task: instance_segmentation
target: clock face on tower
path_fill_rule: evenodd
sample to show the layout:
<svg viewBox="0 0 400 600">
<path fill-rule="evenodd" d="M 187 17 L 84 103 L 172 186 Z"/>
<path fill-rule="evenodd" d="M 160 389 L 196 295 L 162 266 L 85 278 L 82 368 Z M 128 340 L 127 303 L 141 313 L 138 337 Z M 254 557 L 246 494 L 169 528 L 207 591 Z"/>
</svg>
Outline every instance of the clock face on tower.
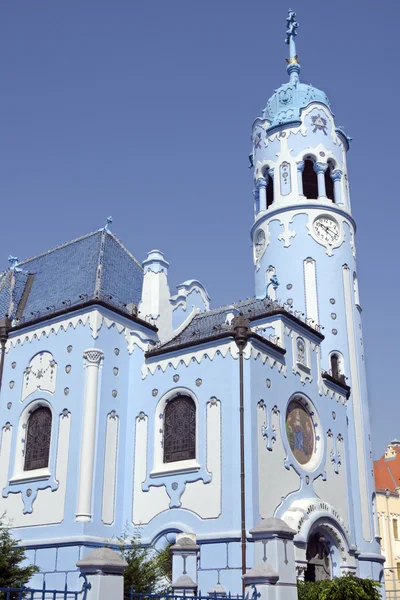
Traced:
<svg viewBox="0 0 400 600">
<path fill-rule="evenodd" d="M 260 230 L 257 231 L 255 238 L 255 249 L 254 247 L 255 256 L 256 260 L 260 258 L 262 254 L 265 247 L 266 240 L 264 231 L 260 229 Z"/>
<path fill-rule="evenodd" d="M 339 226 L 336 220 L 330 217 L 326 216 L 321 216 L 316 219 L 313 224 L 313 228 L 316 236 L 322 241 L 330 245 L 334 245 L 339 241 L 340 235 Z"/>
</svg>

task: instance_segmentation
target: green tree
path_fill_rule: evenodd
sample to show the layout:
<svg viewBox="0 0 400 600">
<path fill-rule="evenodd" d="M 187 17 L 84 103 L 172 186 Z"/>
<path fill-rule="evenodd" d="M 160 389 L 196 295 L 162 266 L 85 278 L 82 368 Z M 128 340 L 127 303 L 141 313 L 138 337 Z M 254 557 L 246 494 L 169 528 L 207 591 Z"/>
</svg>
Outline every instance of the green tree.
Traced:
<svg viewBox="0 0 400 600">
<path fill-rule="evenodd" d="M 9 528 L 4 524 L 5 516 L 0 517 L 0 588 L 13 587 L 18 587 L 22 584 L 26 584 L 35 572 L 39 571 L 38 567 L 31 565 L 21 565 L 26 559 L 26 552 L 25 548 L 17 546 L 18 541 L 14 539 Z M 6 598 L 6 593 L 0 593 L 0 599 Z"/>
<path fill-rule="evenodd" d="M 143 546 L 141 543 L 140 534 L 137 532 L 130 540 L 126 534 L 119 538 L 121 556 L 129 564 L 124 572 L 124 597 L 129 600 L 131 587 L 137 593 L 143 593 L 143 594 L 165 590 L 170 586 L 172 573 L 172 560 L 169 543 L 160 552 L 150 546 Z"/>
<path fill-rule="evenodd" d="M 298 600 L 380 600 L 381 597 L 379 591 L 380 583 L 370 579 L 362 579 L 350 574 L 345 575 L 345 576 L 331 580 L 315 582 L 298 582 L 297 586 L 298 590 Z"/>
</svg>

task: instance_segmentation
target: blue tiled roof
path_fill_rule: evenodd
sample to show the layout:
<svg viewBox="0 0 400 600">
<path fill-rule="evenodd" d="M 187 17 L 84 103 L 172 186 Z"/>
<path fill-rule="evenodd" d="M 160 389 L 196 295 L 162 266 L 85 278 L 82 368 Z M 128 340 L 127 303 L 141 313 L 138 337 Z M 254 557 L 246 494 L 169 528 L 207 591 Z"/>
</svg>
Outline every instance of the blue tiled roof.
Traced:
<svg viewBox="0 0 400 600">
<path fill-rule="evenodd" d="M 138 262 L 110 232 L 101 230 L 67 243 L 38 256 L 19 263 L 16 269 L 4 272 L 0 277 L 0 318 L 7 314 L 12 318 L 18 316 L 23 323 L 93 299 L 99 299 L 113 307 L 125 310 L 127 304 L 139 304 L 143 279 L 143 270 Z M 25 289 L 26 293 L 23 306 L 21 302 Z"/>
<path fill-rule="evenodd" d="M 231 312 L 235 314 L 241 313 L 252 320 L 256 319 L 258 315 L 260 315 L 282 308 L 274 302 L 264 299 L 251 298 L 240 302 L 196 315 L 186 328 L 173 338 L 156 349 L 156 351 L 171 349 L 180 345 L 192 342 L 200 342 L 204 339 L 215 336 L 217 337 L 220 333 L 231 328 L 226 323 L 226 317 Z"/>
<path fill-rule="evenodd" d="M 3 318 L 8 312 L 10 307 L 11 295 L 11 275 L 12 275 L 11 271 L 6 271 L 1 275 L 0 282 L 0 313 Z"/>
</svg>

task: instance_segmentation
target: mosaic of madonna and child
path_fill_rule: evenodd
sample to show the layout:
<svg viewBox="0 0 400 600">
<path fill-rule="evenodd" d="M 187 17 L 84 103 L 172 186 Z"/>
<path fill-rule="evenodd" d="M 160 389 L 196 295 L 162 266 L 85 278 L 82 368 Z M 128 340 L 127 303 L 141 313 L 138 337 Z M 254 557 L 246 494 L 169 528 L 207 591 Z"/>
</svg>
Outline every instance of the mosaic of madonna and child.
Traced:
<svg viewBox="0 0 400 600">
<path fill-rule="evenodd" d="M 298 462 L 303 465 L 309 462 L 313 454 L 314 444 L 314 429 L 312 419 L 300 402 L 296 401 L 291 401 L 288 407 L 286 417 L 286 430 L 287 436 L 292 453 Z"/>
</svg>

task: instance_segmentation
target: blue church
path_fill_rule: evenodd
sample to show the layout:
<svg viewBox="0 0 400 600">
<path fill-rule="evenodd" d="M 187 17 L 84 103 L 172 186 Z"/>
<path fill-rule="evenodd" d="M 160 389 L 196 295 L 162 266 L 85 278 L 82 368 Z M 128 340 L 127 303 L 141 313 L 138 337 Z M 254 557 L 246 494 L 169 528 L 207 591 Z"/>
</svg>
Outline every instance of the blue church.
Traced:
<svg viewBox="0 0 400 600">
<path fill-rule="evenodd" d="M 255 287 L 253 298 L 214 309 L 204 285 L 196 279 L 185 281 L 172 293 L 168 281 L 169 264 L 161 251 L 152 250 L 141 264 L 110 230 L 110 225 L 23 262 L 10 256 L 10 267 L 0 276 L 0 427 L 0 509 L 27 550 L 29 560 L 40 568 L 33 582 L 61 588 L 65 584 L 77 586 L 79 572 L 75 564 L 95 548 L 107 545 L 113 549 L 124 529 L 130 536 L 139 530 L 142 542 L 159 548 L 170 542 L 174 552 L 174 585 L 236 593 L 242 590 L 242 577 L 268 572 L 278 585 L 283 576 L 269 549 L 262 557 L 256 541 L 266 534 L 289 539 L 292 554 L 285 558 L 287 585 L 295 585 L 296 578 L 312 580 L 336 577 L 348 572 L 381 580 L 383 563 L 377 530 L 367 388 L 355 244 L 356 224 L 351 211 L 347 162 L 350 139 L 336 123 L 326 93 L 300 81 L 300 66 L 295 45 L 297 16 L 290 10 L 287 20 L 288 80 L 275 91 L 252 127 L 251 167 L 254 173 L 252 244 Z M 194 560 L 182 568 L 183 547 Z"/>
</svg>

